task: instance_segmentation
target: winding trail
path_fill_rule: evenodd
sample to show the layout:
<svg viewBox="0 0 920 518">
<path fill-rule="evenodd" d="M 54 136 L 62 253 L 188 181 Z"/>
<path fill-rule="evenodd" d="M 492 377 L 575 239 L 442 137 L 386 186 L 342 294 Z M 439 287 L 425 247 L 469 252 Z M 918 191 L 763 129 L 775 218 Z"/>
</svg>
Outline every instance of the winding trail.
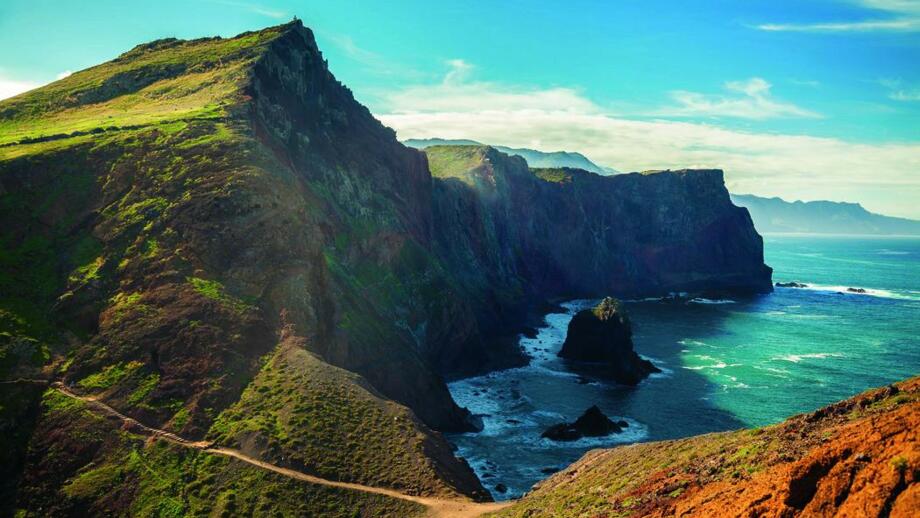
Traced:
<svg viewBox="0 0 920 518">
<path fill-rule="evenodd" d="M 216 446 L 211 441 L 193 441 L 168 431 L 151 427 L 123 414 L 92 396 L 84 396 L 73 392 L 60 382 L 52 382 L 49 386 L 66 396 L 83 402 L 94 411 L 121 422 L 130 430 L 150 437 L 164 440 L 180 446 L 209 453 L 233 458 L 259 468 L 277 473 L 286 477 L 314 484 L 380 495 L 416 503 L 428 507 L 428 517 L 449 518 L 473 518 L 489 512 L 496 511 L 511 505 L 512 501 L 479 503 L 468 499 L 450 499 L 409 495 L 390 489 L 325 479 L 263 461 L 249 456 L 238 450 Z"/>
</svg>

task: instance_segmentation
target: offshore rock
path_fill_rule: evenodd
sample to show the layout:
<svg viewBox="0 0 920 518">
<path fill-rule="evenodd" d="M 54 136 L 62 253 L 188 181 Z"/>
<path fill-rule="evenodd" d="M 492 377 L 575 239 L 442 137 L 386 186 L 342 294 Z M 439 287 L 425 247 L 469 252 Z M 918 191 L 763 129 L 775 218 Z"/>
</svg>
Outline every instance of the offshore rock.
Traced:
<svg viewBox="0 0 920 518">
<path fill-rule="evenodd" d="M 631 323 L 620 303 L 615 299 L 607 297 L 592 309 L 583 310 L 577 313 L 569 324 L 566 339 L 558 355 L 563 358 L 583 362 L 604 363 L 604 374 L 623 384 L 634 385 L 652 373 L 661 371 L 649 361 L 641 358 L 633 349 Z"/>
</svg>

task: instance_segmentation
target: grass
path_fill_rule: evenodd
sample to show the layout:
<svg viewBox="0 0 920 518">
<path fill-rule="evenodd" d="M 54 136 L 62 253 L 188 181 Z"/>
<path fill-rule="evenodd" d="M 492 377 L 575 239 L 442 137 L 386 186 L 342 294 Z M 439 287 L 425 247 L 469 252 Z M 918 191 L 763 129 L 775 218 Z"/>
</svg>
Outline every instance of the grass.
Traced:
<svg viewBox="0 0 920 518">
<path fill-rule="evenodd" d="M 192 286 L 196 292 L 207 298 L 218 302 L 228 308 L 240 313 L 254 309 L 252 305 L 247 303 L 240 299 L 232 296 L 227 293 L 224 287 L 220 282 L 196 277 L 188 277 L 187 280 Z"/>
<path fill-rule="evenodd" d="M 566 168 L 531 168 L 532 173 L 539 178 L 545 181 L 553 183 L 567 183 L 571 182 L 574 175 L 570 169 Z"/>
<path fill-rule="evenodd" d="M 430 146 L 423 151 L 428 158 L 429 168 L 433 177 L 438 178 L 456 178 L 471 185 L 475 185 L 475 176 L 473 172 L 482 166 L 488 150 L 487 146 L 462 145 L 455 146 L 451 145 Z"/>
<path fill-rule="evenodd" d="M 130 362 L 126 363 L 119 363 L 105 367 L 100 371 L 90 375 L 78 381 L 78 385 L 85 389 L 89 390 L 102 391 L 107 390 L 127 377 L 143 365 L 139 362 Z"/>
<path fill-rule="evenodd" d="M 387 497 L 305 483 L 219 456 L 187 449 L 161 441 L 145 441 L 143 437 L 121 431 L 115 423 L 92 414 L 83 403 L 49 389 L 43 399 L 44 416 L 37 432 L 37 444 L 46 447 L 33 469 L 46 470 L 48 477 L 61 481 L 61 491 L 39 499 L 21 500 L 17 515 L 26 518 L 76 514 L 151 517 L 276 516 L 320 516 L 338 518 L 404 516 L 423 516 L 425 509 L 419 505 Z M 93 445 L 92 449 L 82 450 L 78 448 Z M 77 451 L 90 451 L 88 456 Z"/>
<path fill-rule="evenodd" d="M 79 72 L 37 90 L 0 102 L 0 145 L 81 132 L 97 132 L 192 119 L 218 119 L 227 116 L 226 108 L 238 100 L 241 85 L 247 80 L 248 67 L 261 53 L 265 46 L 281 33 L 283 27 L 275 27 L 229 39 L 207 39 L 142 45 L 114 60 Z"/>
<path fill-rule="evenodd" d="M 207 436 L 221 444 L 238 447 L 240 443 L 262 444 L 262 456 L 284 464 L 297 466 L 326 478 L 404 489 L 427 494 L 457 494 L 441 480 L 425 451 L 425 436 L 409 411 L 400 405 L 379 398 L 352 374 L 324 363 L 308 352 L 295 346 L 282 346 L 266 363 L 262 370 L 244 392 L 239 401 L 218 416 Z"/>
</svg>

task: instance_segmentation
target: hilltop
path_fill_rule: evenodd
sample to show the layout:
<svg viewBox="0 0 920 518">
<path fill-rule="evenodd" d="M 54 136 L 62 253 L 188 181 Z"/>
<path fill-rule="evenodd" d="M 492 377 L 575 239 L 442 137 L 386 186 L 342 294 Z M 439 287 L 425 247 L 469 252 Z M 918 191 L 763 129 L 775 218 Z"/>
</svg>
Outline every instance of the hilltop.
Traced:
<svg viewBox="0 0 920 518">
<path fill-rule="evenodd" d="M 425 149 L 424 153 L 404 146 L 331 74 L 310 30 L 295 22 L 231 38 L 169 39 L 140 45 L 115 59 L 0 103 L 0 403 L 2 512 L 24 515 L 201 515 L 213 507 L 229 514 L 270 512 L 332 516 L 414 514 L 424 509 L 381 495 L 318 487 L 199 451 L 188 451 L 112 426 L 47 386 L 51 381 L 153 429 L 219 445 L 280 468 L 338 481 L 457 501 L 489 500 L 490 496 L 440 433 L 475 429 L 475 420 L 450 397 L 444 379 L 525 361 L 512 340 L 533 310 L 551 298 L 609 293 L 635 295 L 708 290 L 749 294 L 771 290 L 770 268 L 763 264 L 762 243 L 745 211 L 731 205 L 720 170 L 606 177 L 573 169 L 567 182 L 551 181 L 529 169 L 524 159 L 482 146 Z"/>
<path fill-rule="evenodd" d="M 493 148 L 508 155 L 517 155 L 525 159 L 531 167 L 538 168 L 566 167 L 578 169 L 600 174 L 615 174 L 619 172 L 613 168 L 600 166 L 590 160 L 582 154 L 577 152 L 563 151 L 546 152 L 527 148 L 514 148 L 492 144 Z M 465 146 L 472 145 L 482 146 L 482 143 L 470 140 L 460 139 L 449 139 L 430 138 L 426 139 L 408 139 L 402 142 L 407 146 L 423 150 L 432 146 L 455 145 Z"/>
</svg>

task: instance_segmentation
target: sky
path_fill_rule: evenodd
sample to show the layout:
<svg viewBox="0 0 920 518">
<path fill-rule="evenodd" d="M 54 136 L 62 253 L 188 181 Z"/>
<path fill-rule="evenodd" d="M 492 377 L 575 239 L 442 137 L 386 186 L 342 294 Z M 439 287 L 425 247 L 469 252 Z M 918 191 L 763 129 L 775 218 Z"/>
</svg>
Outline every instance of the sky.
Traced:
<svg viewBox="0 0 920 518">
<path fill-rule="evenodd" d="M 624 171 L 695 167 L 723 168 L 730 191 L 805 200 L 855 201 L 876 212 L 920 219 L 920 0 L 786 0 L 486 1 L 332 1 L 160 0 L 156 2 L 4 0 L 0 4 L 0 98 L 8 97 L 112 58 L 142 42 L 165 37 L 229 36 L 299 18 L 312 29 L 331 69 L 380 120 L 397 131 L 399 138 L 467 138 L 498 145 L 581 152 L 597 163 Z"/>
</svg>

